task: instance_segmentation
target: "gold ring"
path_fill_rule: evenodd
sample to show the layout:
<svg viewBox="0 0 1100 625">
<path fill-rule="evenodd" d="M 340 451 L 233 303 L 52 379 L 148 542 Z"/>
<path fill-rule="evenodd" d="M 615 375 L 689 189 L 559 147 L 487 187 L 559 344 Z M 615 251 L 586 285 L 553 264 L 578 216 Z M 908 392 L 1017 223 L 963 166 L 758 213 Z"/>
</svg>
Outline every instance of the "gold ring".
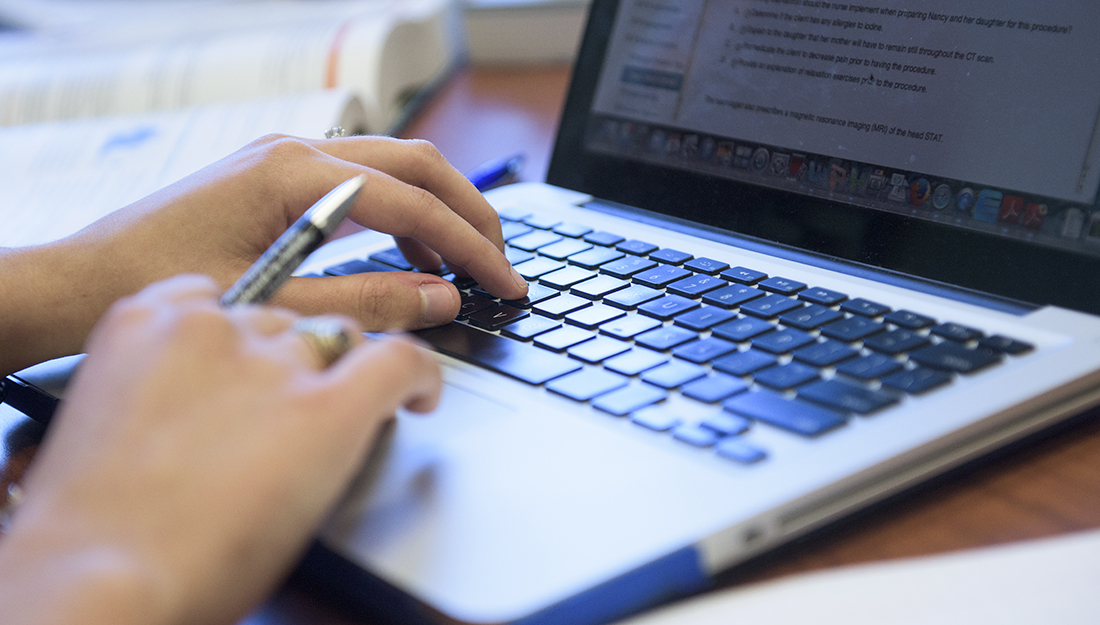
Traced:
<svg viewBox="0 0 1100 625">
<path fill-rule="evenodd" d="M 326 131 L 324 135 L 326 139 L 337 138 L 343 137 L 347 136 L 346 130 L 341 126 L 334 126 Z"/>
<path fill-rule="evenodd" d="M 338 321 L 330 318 L 320 317 L 302 317 L 293 322 L 291 329 L 304 339 L 315 351 L 323 363 L 324 367 L 330 366 L 346 353 L 352 347 L 352 337 L 345 327 Z"/>
</svg>

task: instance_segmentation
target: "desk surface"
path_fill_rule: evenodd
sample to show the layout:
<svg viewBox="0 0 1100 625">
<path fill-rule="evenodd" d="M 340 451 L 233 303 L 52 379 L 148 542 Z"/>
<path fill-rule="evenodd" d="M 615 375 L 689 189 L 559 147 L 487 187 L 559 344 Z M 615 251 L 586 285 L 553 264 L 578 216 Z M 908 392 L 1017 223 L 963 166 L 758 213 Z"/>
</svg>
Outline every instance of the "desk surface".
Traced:
<svg viewBox="0 0 1100 625">
<path fill-rule="evenodd" d="M 723 586 L 841 565 L 942 552 L 1055 535 L 1100 526 L 1100 410 L 1094 410 L 1071 427 L 953 474 L 800 541 L 719 580 Z M 413 121 L 403 136 L 428 138 L 463 172 L 488 159 L 515 152 L 524 152 L 528 159 L 521 180 L 543 179 L 570 73 L 565 67 L 513 69 L 477 69 L 460 72 Z M 245 621 L 248 625 L 345 624 L 366 622 L 340 611 L 309 591 L 292 584 Z M 0 454 L 0 487 L 20 475 L 35 446 L 37 429 L 14 421 L 2 423 L 5 444 Z"/>
</svg>

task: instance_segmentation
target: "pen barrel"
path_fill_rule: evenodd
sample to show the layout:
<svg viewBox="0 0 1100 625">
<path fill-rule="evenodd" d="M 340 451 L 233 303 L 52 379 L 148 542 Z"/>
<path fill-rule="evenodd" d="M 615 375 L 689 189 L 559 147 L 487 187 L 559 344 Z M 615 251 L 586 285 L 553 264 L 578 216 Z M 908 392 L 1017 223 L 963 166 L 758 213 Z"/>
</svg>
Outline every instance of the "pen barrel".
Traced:
<svg viewBox="0 0 1100 625">
<path fill-rule="evenodd" d="M 290 276 L 303 260 L 319 246 L 324 237 L 324 233 L 308 221 L 294 226 L 283 234 L 245 273 L 222 297 L 220 301 L 224 307 L 239 304 L 255 304 L 267 301 L 272 295 Z"/>
</svg>

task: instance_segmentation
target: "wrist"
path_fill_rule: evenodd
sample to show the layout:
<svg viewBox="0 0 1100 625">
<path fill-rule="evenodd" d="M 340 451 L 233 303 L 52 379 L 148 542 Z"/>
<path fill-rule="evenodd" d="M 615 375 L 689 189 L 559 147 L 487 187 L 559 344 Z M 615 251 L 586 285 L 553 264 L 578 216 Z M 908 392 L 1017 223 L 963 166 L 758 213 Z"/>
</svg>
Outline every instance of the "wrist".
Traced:
<svg viewBox="0 0 1100 625">
<path fill-rule="evenodd" d="M 70 238 L 42 245 L 24 248 L 0 248 L 0 295 L 0 373 L 8 373 L 52 358 L 79 353 L 90 330 L 106 309 L 123 292 L 118 280 L 100 259 L 102 253 L 93 242 Z"/>
</svg>

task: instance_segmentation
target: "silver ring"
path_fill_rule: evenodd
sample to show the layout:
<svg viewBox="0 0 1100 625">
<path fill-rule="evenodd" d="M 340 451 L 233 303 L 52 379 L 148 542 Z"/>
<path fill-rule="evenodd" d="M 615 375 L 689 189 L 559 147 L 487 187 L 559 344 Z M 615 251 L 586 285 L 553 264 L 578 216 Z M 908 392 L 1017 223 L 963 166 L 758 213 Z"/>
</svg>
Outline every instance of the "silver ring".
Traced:
<svg viewBox="0 0 1100 625">
<path fill-rule="evenodd" d="M 315 351 L 325 367 L 330 366 L 346 353 L 352 347 L 352 337 L 345 327 L 338 321 L 330 318 L 320 317 L 302 317 L 293 322 L 291 329 L 304 339 Z"/>
<path fill-rule="evenodd" d="M 334 126 L 327 130 L 324 134 L 325 138 L 327 139 L 344 137 L 348 135 L 346 131 L 342 126 Z"/>
</svg>

